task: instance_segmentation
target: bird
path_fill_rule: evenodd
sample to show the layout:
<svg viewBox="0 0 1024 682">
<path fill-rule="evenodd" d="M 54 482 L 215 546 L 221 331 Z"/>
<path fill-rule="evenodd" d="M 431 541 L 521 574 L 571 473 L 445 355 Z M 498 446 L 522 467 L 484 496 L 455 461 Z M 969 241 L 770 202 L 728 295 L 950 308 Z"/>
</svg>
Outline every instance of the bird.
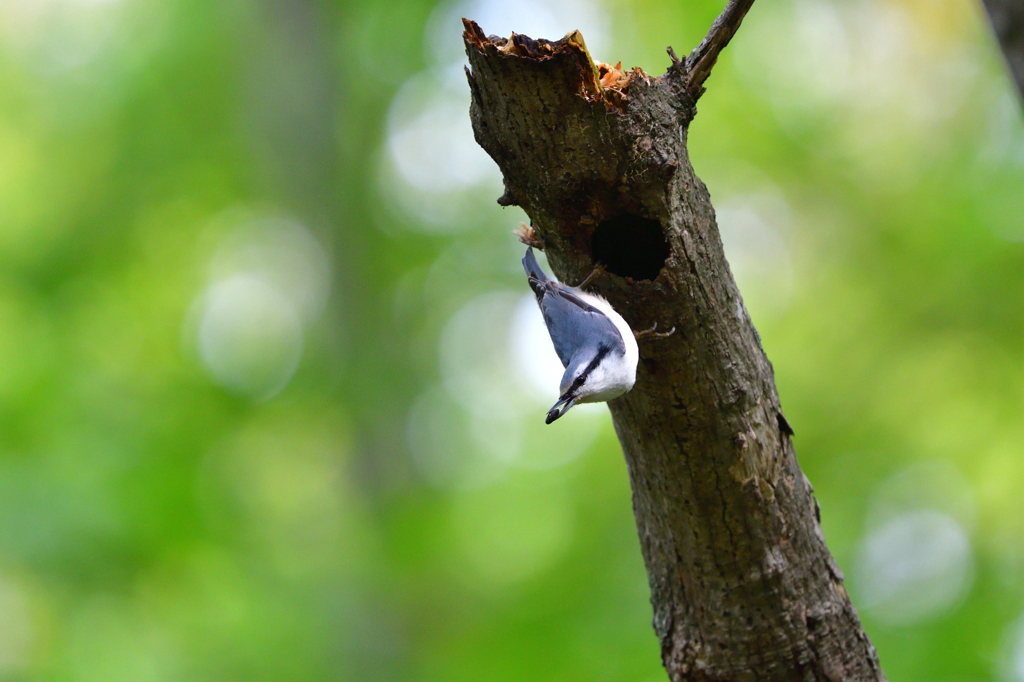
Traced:
<svg viewBox="0 0 1024 682">
<path fill-rule="evenodd" d="M 629 325 L 612 307 L 606 299 L 549 278 L 539 266 L 532 248 L 528 247 L 522 261 L 529 284 L 536 297 L 556 352 L 566 370 L 561 378 L 559 399 L 547 413 L 545 423 L 550 424 L 562 416 L 575 404 L 610 401 L 629 391 L 635 383 L 639 352 L 637 341 Z"/>
</svg>

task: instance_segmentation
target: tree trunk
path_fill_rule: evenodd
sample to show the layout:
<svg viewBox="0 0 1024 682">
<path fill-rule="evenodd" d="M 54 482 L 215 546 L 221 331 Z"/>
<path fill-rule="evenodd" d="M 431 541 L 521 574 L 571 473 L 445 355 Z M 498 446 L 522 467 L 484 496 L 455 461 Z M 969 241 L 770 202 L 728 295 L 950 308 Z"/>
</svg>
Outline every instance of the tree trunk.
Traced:
<svg viewBox="0 0 1024 682">
<path fill-rule="evenodd" d="M 511 38 L 486 37 L 476 24 L 467 20 L 464 39 L 470 63 L 471 113 L 476 139 L 502 169 L 506 190 L 498 203 L 523 207 L 556 275 L 565 282 L 580 282 L 599 261 L 606 267 L 587 287 L 606 297 L 634 329 L 676 330 L 670 337 L 641 339 L 636 387 L 609 405 L 630 472 L 634 511 L 650 585 L 655 627 L 670 680 L 885 680 L 875 653 L 843 586 L 843 577 L 826 547 L 812 488 L 796 462 L 789 425 L 782 413 L 772 371 L 727 265 L 706 186 L 695 175 L 686 153 L 687 129 L 713 63 L 753 0 L 732 0 L 705 40 L 684 63 L 675 58 L 667 74 L 653 79 L 637 68 L 625 74 L 594 65 L 578 31 L 554 43 L 514 34 Z"/>
<path fill-rule="evenodd" d="M 1012 76 L 1021 95 L 1024 99 L 1024 0 L 984 0 L 984 5 Z"/>
</svg>

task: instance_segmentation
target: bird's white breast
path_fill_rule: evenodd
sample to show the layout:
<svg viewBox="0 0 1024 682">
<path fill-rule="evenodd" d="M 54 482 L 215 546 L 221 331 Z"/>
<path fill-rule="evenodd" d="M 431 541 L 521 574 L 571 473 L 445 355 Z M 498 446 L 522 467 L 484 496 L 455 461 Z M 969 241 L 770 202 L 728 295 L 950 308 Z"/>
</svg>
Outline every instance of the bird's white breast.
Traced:
<svg viewBox="0 0 1024 682">
<path fill-rule="evenodd" d="M 603 376 L 594 376 L 595 383 L 608 387 L 602 394 L 613 394 L 606 398 L 597 398 L 601 401 L 613 398 L 631 389 L 635 382 L 636 372 L 639 356 L 638 344 L 632 331 L 627 322 L 615 311 L 607 300 L 599 296 L 580 291 L 580 296 L 586 302 L 601 311 L 612 321 L 622 338 L 625 348 L 625 354 L 620 362 L 603 362 L 601 368 Z"/>
</svg>

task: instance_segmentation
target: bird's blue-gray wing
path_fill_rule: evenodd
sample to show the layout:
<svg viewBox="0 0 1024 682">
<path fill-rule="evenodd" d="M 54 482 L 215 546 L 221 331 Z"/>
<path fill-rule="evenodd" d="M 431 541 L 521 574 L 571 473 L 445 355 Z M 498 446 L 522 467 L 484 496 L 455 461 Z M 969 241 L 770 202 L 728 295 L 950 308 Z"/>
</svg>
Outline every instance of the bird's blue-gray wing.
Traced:
<svg viewBox="0 0 1024 682">
<path fill-rule="evenodd" d="M 593 356 L 601 346 L 624 353 L 625 347 L 620 334 L 614 324 L 604 313 L 588 304 L 561 284 L 549 281 L 542 284 L 543 291 L 539 298 L 539 303 L 555 349 L 564 367 L 568 367 L 574 356 L 582 352 Z"/>
</svg>

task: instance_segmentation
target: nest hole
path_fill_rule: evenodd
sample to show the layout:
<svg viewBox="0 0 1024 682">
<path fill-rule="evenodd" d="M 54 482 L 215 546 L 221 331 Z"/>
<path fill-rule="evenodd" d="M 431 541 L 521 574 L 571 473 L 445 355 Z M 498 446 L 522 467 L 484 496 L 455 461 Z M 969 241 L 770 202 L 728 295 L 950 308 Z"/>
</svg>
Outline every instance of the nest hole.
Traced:
<svg viewBox="0 0 1024 682">
<path fill-rule="evenodd" d="M 670 253 L 670 247 L 664 233 L 662 226 L 658 221 L 627 213 L 619 215 L 601 222 L 593 232 L 591 248 L 593 261 L 603 264 L 608 272 L 637 280 L 654 280 L 662 269 Z"/>
</svg>

